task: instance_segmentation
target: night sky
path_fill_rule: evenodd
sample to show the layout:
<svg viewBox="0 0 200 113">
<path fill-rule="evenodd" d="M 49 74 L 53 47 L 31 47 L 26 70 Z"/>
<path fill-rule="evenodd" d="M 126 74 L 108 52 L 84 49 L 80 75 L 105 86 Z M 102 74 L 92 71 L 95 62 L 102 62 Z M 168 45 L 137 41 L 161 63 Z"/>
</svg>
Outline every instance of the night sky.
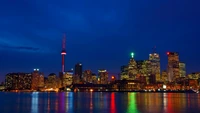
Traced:
<svg viewBox="0 0 200 113">
<path fill-rule="evenodd" d="M 180 56 L 180 60 L 186 63 L 187 73 L 200 71 L 200 54 L 199 50 L 200 34 L 200 0 L 1 0 L 0 3 L 0 80 L 2 81 L 6 74 L 10 72 L 32 72 L 34 68 L 39 68 L 46 76 L 52 72 L 57 73 L 61 70 L 61 54 L 60 56 L 63 33 L 66 33 L 67 40 L 66 49 L 67 47 L 66 66 L 66 70 L 72 69 L 77 62 L 81 62 L 85 69 L 90 69 L 95 72 L 99 69 L 106 68 L 111 74 L 120 73 L 120 66 L 129 63 L 130 52 L 134 51 L 136 60 L 143 60 L 148 59 L 149 53 L 151 53 L 154 46 L 156 46 L 157 50 L 161 57 L 161 64 L 162 70 L 166 68 L 167 62 L 166 51 L 172 51 L 179 52 Z"/>
</svg>

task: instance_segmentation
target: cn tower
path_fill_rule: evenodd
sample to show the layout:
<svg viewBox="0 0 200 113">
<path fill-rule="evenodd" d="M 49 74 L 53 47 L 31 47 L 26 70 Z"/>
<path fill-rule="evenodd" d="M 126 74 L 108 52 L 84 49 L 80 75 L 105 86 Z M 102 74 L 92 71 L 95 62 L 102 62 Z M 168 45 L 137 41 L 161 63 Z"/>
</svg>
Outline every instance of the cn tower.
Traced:
<svg viewBox="0 0 200 113">
<path fill-rule="evenodd" d="M 62 72 L 65 72 L 65 60 L 66 50 L 66 46 L 65 48 L 66 44 L 66 38 L 65 34 L 64 34 L 62 42 L 62 49 L 61 53 L 62 59 Z"/>
</svg>

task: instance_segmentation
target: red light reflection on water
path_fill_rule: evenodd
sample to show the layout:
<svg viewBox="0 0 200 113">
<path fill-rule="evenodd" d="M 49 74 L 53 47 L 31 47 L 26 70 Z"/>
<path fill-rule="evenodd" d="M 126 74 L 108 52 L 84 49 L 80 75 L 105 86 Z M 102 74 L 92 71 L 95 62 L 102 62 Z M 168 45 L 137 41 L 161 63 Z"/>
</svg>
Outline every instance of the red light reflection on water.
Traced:
<svg viewBox="0 0 200 113">
<path fill-rule="evenodd" d="M 173 112 L 172 107 L 172 94 L 170 93 L 168 94 L 167 95 L 167 112 L 172 113 Z"/>
<path fill-rule="evenodd" d="M 115 93 L 112 93 L 111 96 L 111 113 L 116 113 L 116 109 L 115 100 Z"/>
</svg>

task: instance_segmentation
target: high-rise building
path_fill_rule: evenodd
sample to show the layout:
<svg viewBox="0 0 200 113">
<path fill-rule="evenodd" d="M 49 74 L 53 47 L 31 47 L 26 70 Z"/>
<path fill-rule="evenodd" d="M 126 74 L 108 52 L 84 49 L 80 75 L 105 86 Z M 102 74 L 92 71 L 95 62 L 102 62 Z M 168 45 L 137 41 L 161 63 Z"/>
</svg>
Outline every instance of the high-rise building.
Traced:
<svg viewBox="0 0 200 113">
<path fill-rule="evenodd" d="M 100 80 L 100 84 L 108 84 L 108 74 L 107 70 L 101 69 L 102 70 L 98 70 L 98 75 Z"/>
<path fill-rule="evenodd" d="M 40 74 L 42 73 L 39 73 L 39 69 L 34 69 L 34 71 L 32 73 L 32 80 L 31 89 L 34 90 L 38 90 L 39 88 Z"/>
<path fill-rule="evenodd" d="M 71 71 L 63 72 L 65 73 L 60 73 L 60 75 L 59 76 L 61 81 L 62 87 L 65 87 L 71 85 L 73 81 L 73 71 L 69 70 Z"/>
<path fill-rule="evenodd" d="M 168 80 L 168 75 L 166 70 L 164 70 L 163 72 L 162 70 L 161 79 L 165 84 Z"/>
<path fill-rule="evenodd" d="M 185 63 L 181 62 L 179 62 L 179 65 L 180 77 L 186 77 L 186 67 Z"/>
<path fill-rule="evenodd" d="M 154 52 L 155 53 L 149 54 L 149 60 L 151 63 L 151 74 L 155 75 L 156 77 L 156 81 L 159 81 L 160 79 L 160 57 L 158 53 Z"/>
<path fill-rule="evenodd" d="M 168 58 L 168 69 L 167 67 L 168 78 L 169 82 L 176 80 L 175 79 L 180 77 L 179 64 L 179 54 L 176 52 L 167 52 Z"/>
<path fill-rule="evenodd" d="M 6 75 L 5 84 L 6 89 L 11 90 L 18 90 L 31 89 L 31 79 L 32 77 L 30 73 L 10 73 Z"/>
<path fill-rule="evenodd" d="M 75 66 L 75 75 L 78 75 L 81 80 L 82 77 L 82 72 L 83 74 L 82 69 L 82 64 L 81 63 L 77 63 Z"/>
<path fill-rule="evenodd" d="M 191 79 L 199 79 L 200 77 L 200 73 L 196 73 L 198 72 L 194 73 L 188 74 L 188 78 Z"/>
<path fill-rule="evenodd" d="M 149 61 L 147 60 L 140 60 L 135 62 L 137 62 L 138 75 L 139 74 L 141 76 L 147 76 L 151 74 L 149 71 L 150 71 Z"/>
<path fill-rule="evenodd" d="M 83 82 L 88 83 L 92 83 L 92 71 L 90 70 L 85 70 L 83 74 Z"/>
<path fill-rule="evenodd" d="M 128 66 L 124 65 L 122 66 L 121 67 L 120 79 L 123 80 L 123 79 L 128 80 L 129 79 L 128 72 Z"/>
<path fill-rule="evenodd" d="M 46 83 L 47 88 L 57 88 L 57 79 L 56 74 L 52 73 L 48 75 L 47 84 Z"/>
<path fill-rule="evenodd" d="M 129 80 L 135 80 L 137 76 L 138 72 L 136 60 L 135 62 L 134 57 L 134 53 L 131 53 L 131 58 L 128 65 L 128 72 Z"/>
<path fill-rule="evenodd" d="M 93 73 L 92 76 L 92 82 L 93 84 L 97 84 L 97 75 Z"/>
<path fill-rule="evenodd" d="M 40 73 L 38 85 L 39 88 L 44 88 L 44 74 L 42 73 Z"/>
</svg>

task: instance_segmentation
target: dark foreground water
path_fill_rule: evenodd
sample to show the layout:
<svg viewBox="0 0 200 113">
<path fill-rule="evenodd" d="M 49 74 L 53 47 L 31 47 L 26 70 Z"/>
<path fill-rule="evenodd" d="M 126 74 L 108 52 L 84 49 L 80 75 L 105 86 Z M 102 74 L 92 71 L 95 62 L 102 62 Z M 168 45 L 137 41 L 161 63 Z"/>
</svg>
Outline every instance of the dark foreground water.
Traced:
<svg viewBox="0 0 200 113">
<path fill-rule="evenodd" d="M 173 93 L 110 93 L 104 92 L 106 93 L 94 92 L 81 92 L 75 93 L 71 92 L 49 93 L 40 93 L 36 92 L 32 93 L 18 93 L 4 92 L 0 92 L 0 113 L 185 113 L 200 113 L 200 94 L 195 94 Z"/>
</svg>

